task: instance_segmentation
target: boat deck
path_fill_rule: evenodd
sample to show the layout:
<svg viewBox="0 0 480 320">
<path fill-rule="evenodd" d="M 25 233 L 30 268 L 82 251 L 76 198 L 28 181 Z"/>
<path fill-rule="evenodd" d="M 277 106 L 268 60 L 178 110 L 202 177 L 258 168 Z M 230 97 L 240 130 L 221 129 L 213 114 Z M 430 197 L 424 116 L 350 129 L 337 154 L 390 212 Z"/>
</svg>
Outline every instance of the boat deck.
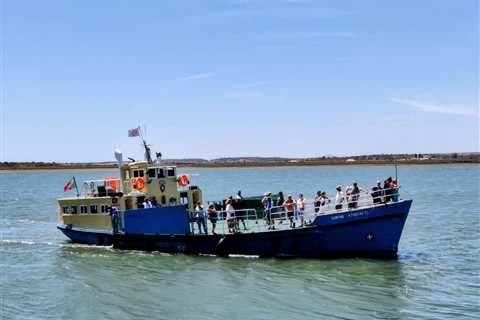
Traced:
<svg viewBox="0 0 480 320">
<path fill-rule="evenodd" d="M 284 206 L 270 208 L 270 223 L 268 223 L 266 211 L 260 217 L 255 209 L 235 210 L 235 230 L 229 229 L 225 211 L 217 211 L 215 234 L 249 233 L 282 231 L 297 228 L 306 227 L 312 224 L 316 217 L 337 214 L 347 213 L 354 211 L 382 206 L 386 203 L 396 202 L 400 201 L 398 191 L 387 196 L 382 195 L 377 197 L 372 197 L 371 193 L 367 192 L 360 193 L 356 201 L 346 198 L 341 209 L 336 209 L 334 201 L 329 201 L 322 206 L 316 208 L 313 204 L 314 200 L 306 200 L 303 214 L 298 210 L 296 204 L 292 222 L 288 219 L 286 210 Z M 200 219 L 194 217 L 196 213 L 191 213 L 191 231 L 196 235 L 205 235 L 204 229 L 201 225 Z M 207 227 L 207 234 L 212 235 L 213 227 L 212 219 L 205 218 L 205 222 Z M 208 216 L 207 212 L 204 212 L 204 217 Z"/>
</svg>

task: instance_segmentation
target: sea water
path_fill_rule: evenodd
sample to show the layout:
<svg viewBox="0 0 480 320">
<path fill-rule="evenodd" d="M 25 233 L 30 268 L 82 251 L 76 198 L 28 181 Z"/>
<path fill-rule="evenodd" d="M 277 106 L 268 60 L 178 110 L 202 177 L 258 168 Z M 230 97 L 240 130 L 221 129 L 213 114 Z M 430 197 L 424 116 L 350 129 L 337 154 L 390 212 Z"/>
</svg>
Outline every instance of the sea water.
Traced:
<svg viewBox="0 0 480 320">
<path fill-rule="evenodd" d="M 402 166 L 398 168 L 401 197 L 414 200 L 399 246 L 399 255 L 397 260 L 351 259 L 320 260 L 302 259 L 285 260 L 238 257 L 227 258 L 121 251 L 110 248 L 72 244 L 55 228 L 57 217 L 56 198 L 64 196 L 63 185 L 74 175 L 77 181 L 115 175 L 115 170 L 94 170 L 0 172 L 0 319 L 310 319 L 480 319 L 480 242 L 479 238 L 480 216 L 479 184 L 480 165 L 426 165 L 421 166 Z M 346 185 L 356 181 L 365 188 L 396 173 L 391 166 L 251 168 L 179 169 L 190 175 L 192 183 L 201 185 L 205 200 L 219 200 L 240 190 L 245 196 L 262 194 L 267 191 L 291 193 L 296 197 L 301 192 L 311 200 L 315 191 L 321 190 L 333 197 L 336 184 Z"/>
</svg>

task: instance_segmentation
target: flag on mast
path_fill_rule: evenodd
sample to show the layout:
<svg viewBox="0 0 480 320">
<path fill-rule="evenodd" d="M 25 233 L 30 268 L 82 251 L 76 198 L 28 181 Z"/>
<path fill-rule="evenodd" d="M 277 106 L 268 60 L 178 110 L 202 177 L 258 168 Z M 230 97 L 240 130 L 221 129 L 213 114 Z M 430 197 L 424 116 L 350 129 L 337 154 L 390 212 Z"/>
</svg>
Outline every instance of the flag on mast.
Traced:
<svg viewBox="0 0 480 320">
<path fill-rule="evenodd" d="M 135 137 L 140 136 L 140 127 L 136 127 L 138 128 L 129 129 L 128 132 L 128 137 Z"/>
<path fill-rule="evenodd" d="M 64 186 L 64 192 L 71 190 L 72 190 L 73 186 L 74 187 L 77 189 L 76 181 L 74 177 L 72 177 Z"/>
</svg>

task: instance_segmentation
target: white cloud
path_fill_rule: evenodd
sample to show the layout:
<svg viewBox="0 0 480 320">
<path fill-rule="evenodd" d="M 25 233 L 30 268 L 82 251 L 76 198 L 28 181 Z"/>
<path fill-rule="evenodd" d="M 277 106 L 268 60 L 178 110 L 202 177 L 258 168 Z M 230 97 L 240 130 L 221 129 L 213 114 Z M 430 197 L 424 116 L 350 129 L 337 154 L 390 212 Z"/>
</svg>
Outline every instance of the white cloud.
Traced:
<svg viewBox="0 0 480 320">
<path fill-rule="evenodd" d="M 210 78 L 214 76 L 216 74 L 209 72 L 205 72 L 207 73 L 202 73 L 185 76 L 181 78 L 180 78 L 177 80 L 184 81 L 193 81 Z"/>
<path fill-rule="evenodd" d="M 474 108 L 468 108 L 457 106 L 447 105 L 443 105 L 427 103 L 409 99 L 390 98 L 390 100 L 396 103 L 400 104 L 425 112 L 440 113 L 457 115 L 472 116 L 478 115 L 478 111 Z"/>
</svg>

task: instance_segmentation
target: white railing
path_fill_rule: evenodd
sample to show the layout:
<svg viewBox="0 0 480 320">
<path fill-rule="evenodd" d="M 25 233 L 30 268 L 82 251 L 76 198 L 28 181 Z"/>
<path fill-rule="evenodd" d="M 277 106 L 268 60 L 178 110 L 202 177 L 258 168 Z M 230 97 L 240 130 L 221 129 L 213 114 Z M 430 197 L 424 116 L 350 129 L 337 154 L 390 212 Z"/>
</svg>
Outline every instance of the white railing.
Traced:
<svg viewBox="0 0 480 320">
<path fill-rule="evenodd" d="M 383 205 L 389 202 L 396 202 L 399 198 L 398 188 L 393 188 L 376 191 L 362 191 L 357 194 L 345 195 L 343 202 L 340 204 L 336 204 L 334 199 L 326 199 L 325 204 L 320 206 L 315 206 L 313 199 L 305 199 L 305 207 L 303 212 L 297 209 L 297 203 L 291 204 L 294 208 L 293 215 L 288 216 L 287 205 L 272 207 L 263 211 L 263 216 L 258 217 L 256 209 L 248 209 L 236 210 L 231 218 L 227 220 L 227 212 L 223 210 L 216 211 L 216 216 L 210 218 L 206 211 L 201 212 L 200 217 L 195 218 L 196 212 L 191 213 L 191 229 L 194 234 L 199 234 L 199 228 L 202 223 L 200 219 L 204 219 L 208 234 L 212 234 L 213 228 L 213 224 L 215 224 L 215 233 L 219 234 L 260 232 L 272 230 L 282 230 L 310 225 L 317 216 L 344 212 Z M 204 232 L 202 225 L 202 233 Z"/>
</svg>

